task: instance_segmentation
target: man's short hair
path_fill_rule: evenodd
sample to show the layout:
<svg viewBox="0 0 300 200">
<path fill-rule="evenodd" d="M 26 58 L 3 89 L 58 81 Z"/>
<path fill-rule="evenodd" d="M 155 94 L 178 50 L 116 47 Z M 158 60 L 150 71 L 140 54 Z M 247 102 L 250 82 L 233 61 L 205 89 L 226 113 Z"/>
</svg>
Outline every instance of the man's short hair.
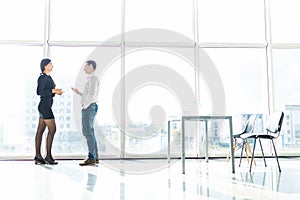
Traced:
<svg viewBox="0 0 300 200">
<path fill-rule="evenodd" d="M 96 66 L 96 62 L 92 60 L 89 60 L 85 62 L 89 65 L 92 65 L 94 70 L 96 70 L 97 64 Z"/>
</svg>

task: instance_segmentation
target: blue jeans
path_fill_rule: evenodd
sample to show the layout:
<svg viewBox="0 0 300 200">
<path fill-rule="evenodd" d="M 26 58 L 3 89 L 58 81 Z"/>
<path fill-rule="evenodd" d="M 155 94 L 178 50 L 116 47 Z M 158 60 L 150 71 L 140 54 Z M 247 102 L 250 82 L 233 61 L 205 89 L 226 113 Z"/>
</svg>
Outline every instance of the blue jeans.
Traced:
<svg viewBox="0 0 300 200">
<path fill-rule="evenodd" d="M 86 139 L 89 153 L 88 152 L 88 157 L 91 159 L 96 160 L 94 159 L 98 158 L 98 150 L 96 138 L 94 132 L 94 120 L 98 110 L 98 106 L 96 103 L 92 103 L 87 109 L 83 109 L 82 112 L 82 132 Z"/>
</svg>

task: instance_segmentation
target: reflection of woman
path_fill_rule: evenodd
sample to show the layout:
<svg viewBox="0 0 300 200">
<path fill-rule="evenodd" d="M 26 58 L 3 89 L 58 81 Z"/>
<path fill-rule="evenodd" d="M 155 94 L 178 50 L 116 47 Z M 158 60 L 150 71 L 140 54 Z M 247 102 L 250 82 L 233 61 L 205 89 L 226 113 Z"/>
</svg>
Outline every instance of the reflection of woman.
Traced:
<svg viewBox="0 0 300 200">
<path fill-rule="evenodd" d="M 53 66 L 50 59 L 46 58 L 41 60 L 40 67 L 42 72 L 38 79 L 37 94 L 40 95 L 40 101 L 38 107 L 39 115 L 39 121 L 35 139 L 35 143 L 36 153 L 34 158 L 35 164 L 57 164 L 57 162 L 53 159 L 51 151 L 52 147 L 53 138 L 56 131 L 56 126 L 52 110 L 53 98 L 56 94 L 60 95 L 64 92 L 60 89 L 55 89 L 55 84 L 50 75 L 50 73 L 52 70 Z M 46 149 L 47 153 L 45 158 L 42 157 L 41 152 L 41 148 L 42 136 L 47 126 L 48 132 L 46 140 Z"/>
</svg>

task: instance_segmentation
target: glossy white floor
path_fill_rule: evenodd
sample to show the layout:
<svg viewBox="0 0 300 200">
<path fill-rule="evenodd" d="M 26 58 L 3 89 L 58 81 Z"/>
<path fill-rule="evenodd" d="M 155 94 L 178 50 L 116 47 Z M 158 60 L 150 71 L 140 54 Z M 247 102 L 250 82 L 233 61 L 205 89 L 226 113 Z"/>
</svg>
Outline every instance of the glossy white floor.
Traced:
<svg viewBox="0 0 300 200">
<path fill-rule="evenodd" d="M 42 200 L 46 199 L 53 200 L 68 199 L 77 200 L 102 199 L 106 200 L 115 199 L 141 200 L 174 199 L 227 199 L 300 199 L 300 158 L 279 159 L 283 171 L 279 174 L 275 159 L 270 158 L 266 160 L 268 167 L 264 167 L 262 160 L 257 159 L 257 164 L 249 174 L 249 164 L 244 159 L 241 167 L 238 167 L 238 159 L 236 159 L 236 174 L 231 174 L 231 165 L 225 162 L 225 159 L 218 159 L 210 160 L 208 164 L 203 160 L 194 160 L 190 159 L 186 160 L 186 174 L 181 174 L 181 160 L 178 160 L 168 166 L 166 160 L 101 160 L 97 166 L 88 166 L 82 167 L 78 165 L 79 160 L 59 160 L 59 165 L 34 165 L 33 161 L 0 161 L 0 171 L 1 199 L 19 199 Z M 153 166 L 164 167 L 160 169 L 152 172 Z"/>
</svg>

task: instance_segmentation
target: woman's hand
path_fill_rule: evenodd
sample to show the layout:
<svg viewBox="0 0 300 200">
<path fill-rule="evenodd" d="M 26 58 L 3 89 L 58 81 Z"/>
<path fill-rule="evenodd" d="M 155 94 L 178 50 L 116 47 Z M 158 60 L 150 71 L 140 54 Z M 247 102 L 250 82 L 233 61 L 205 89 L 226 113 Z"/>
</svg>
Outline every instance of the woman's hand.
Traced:
<svg viewBox="0 0 300 200">
<path fill-rule="evenodd" d="M 62 95 L 64 91 L 61 90 L 63 89 L 59 89 L 55 88 L 56 89 L 52 89 L 52 93 L 54 93 L 58 95 Z"/>
</svg>

